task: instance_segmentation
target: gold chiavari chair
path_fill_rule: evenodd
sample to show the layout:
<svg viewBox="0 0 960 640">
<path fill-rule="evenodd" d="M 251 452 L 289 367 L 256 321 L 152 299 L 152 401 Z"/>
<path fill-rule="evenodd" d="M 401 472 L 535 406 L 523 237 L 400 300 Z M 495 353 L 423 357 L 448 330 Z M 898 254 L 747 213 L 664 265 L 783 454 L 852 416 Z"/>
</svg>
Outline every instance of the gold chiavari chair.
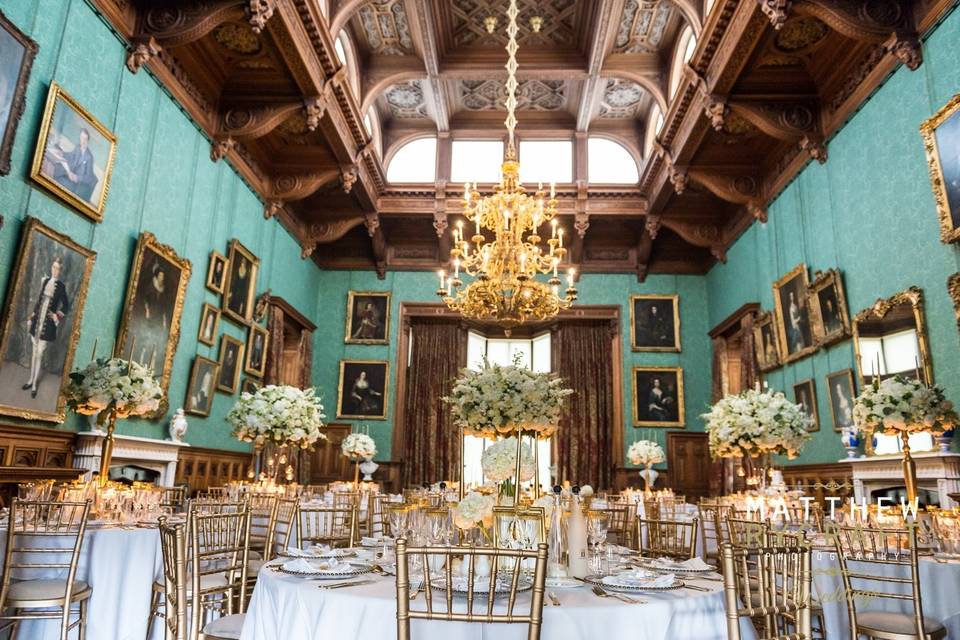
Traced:
<svg viewBox="0 0 960 640">
<path fill-rule="evenodd" d="M 726 517 L 725 522 L 726 537 L 723 542 L 727 543 L 740 548 L 750 548 L 762 546 L 767 539 L 767 535 L 770 530 L 769 523 L 765 521 L 732 517 Z"/>
<path fill-rule="evenodd" d="M 548 544 L 542 543 L 534 550 L 469 547 L 407 547 L 407 540 L 401 537 L 397 542 L 397 640 L 411 640 L 410 623 L 412 619 L 500 624 L 527 624 L 527 640 L 539 640 L 541 630 Z M 465 583 L 466 606 L 464 611 L 454 611 L 454 598 L 462 595 L 454 592 L 453 560 L 461 556 L 468 567 Z M 411 559 L 422 566 L 425 609 L 411 609 L 410 574 Z M 518 594 L 529 579 L 524 577 L 523 563 L 530 560 L 534 561 L 530 604 L 517 606 Z M 500 571 L 491 571 L 488 577 L 475 579 L 478 558 L 486 560 L 489 567 L 499 567 Z M 485 590 L 477 591 L 478 580 L 485 585 Z M 436 583 L 438 589 L 431 588 Z"/>
<path fill-rule="evenodd" d="M 703 545 L 704 557 L 706 561 L 719 563 L 720 549 L 723 539 L 723 523 L 725 518 L 730 512 L 730 508 L 718 501 L 713 501 L 706 499 L 701 499 L 698 505 L 698 515 L 701 524 L 700 528 Z"/>
<path fill-rule="evenodd" d="M 291 536 L 294 532 L 294 525 L 299 506 L 299 498 L 283 498 L 278 501 L 278 505 L 274 528 L 269 534 L 266 549 L 268 553 L 264 557 L 264 563 L 276 557 L 277 553 L 287 549 L 291 540 Z"/>
<path fill-rule="evenodd" d="M 546 541 L 546 533 L 545 512 L 543 507 L 525 506 L 527 507 L 493 507 L 493 532 L 494 546 L 504 548 L 535 548 L 538 544 Z"/>
<path fill-rule="evenodd" d="M 0 587 L 0 620 L 6 621 L 0 629 L 10 628 L 14 638 L 21 620 L 60 619 L 60 640 L 66 640 L 71 629 L 79 626 L 79 637 L 84 639 L 86 628 L 86 607 L 93 590 L 87 583 L 76 579 L 78 563 L 91 502 L 25 501 L 15 498 L 11 505 Z M 78 618 L 71 623 L 70 618 L 73 613 Z M 48 577 L 55 572 L 58 577 Z M 76 604 L 77 610 L 71 608 Z"/>
<path fill-rule="evenodd" d="M 776 546 L 738 547 L 725 543 L 720 550 L 723 565 L 725 604 L 729 640 L 741 640 L 741 618 L 749 618 L 760 626 L 758 635 L 761 640 L 808 640 L 812 638 L 811 625 L 811 602 L 810 597 L 812 581 L 810 547 L 806 545 L 784 547 Z"/>
<path fill-rule="evenodd" d="M 636 549 L 639 538 L 634 537 L 634 524 L 637 514 L 637 503 L 625 501 L 619 504 L 608 504 L 607 510 L 608 518 L 608 539 L 611 541 L 631 549 Z"/>
<path fill-rule="evenodd" d="M 636 534 L 637 539 L 641 541 L 640 550 L 642 556 L 656 558 L 665 557 L 682 560 L 694 558 L 696 554 L 697 531 L 699 522 L 698 518 L 693 518 L 689 520 L 666 520 L 637 518 Z M 642 535 L 645 530 L 647 536 Z"/>
<path fill-rule="evenodd" d="M 233 614 L 235 599 L 243 606 L 246 601 L 246 569 L 249 558 L 249 539 L 251 512 L 248 507 L 233 513 L 191 513 L 188 523 L 188 531 L 190 538 L 191 571 L 189 593 L 195 605 L 191 607 L 192 629 L 199 629 L 202 609 L 226 609 L 227 616 Z"/>
<path fill-rule="evenodd" d="M 185 486 L 175 486 L 171 487 L 163 487 L 160 507 L 176 512 L 183 509 L 186 501 L 188 488 Z"/>
<path fill-rule="evenodd" d="M 202 500 L 205 499 L 222 499 L 226 497 L 226 487 L 221 486 L 219 487 L 208 487 L 197 492 L 196 497 Z"/>
<path fill-rule="evenodd" d="M 643 515 L 644 518 L 653 519 L 659 519 L 661 516 L 661 505 L 660 501 L 654 498 L 644 498 L 643 503 L 644 508 Z"/>
<path fill-rule="evenodd" d="M 256 583 L 258 573 L 263 564 L 269 558 L 272 539 L 276 526 L 277 515 L 279 508 L 279 498 L 274 494 L 252 494 L 249 499 L 250 512 L 249 557 L 247 568 L 247 594 L 251 593 Z"/>
<path fill-rule="evenodd" d="M 196 512 L 207 513 L 233 513 L 244 510 L 246 502 L 238 502 L 229 500 L 226 496 L 218 498 L 205 498 L 197 497 L 188 501 L 187 509 L 188 513 Z"/>
<path fill-rule="evenodd" d="M 298 509 L 297 524 L 297 544 L 301 549 L 305 543 L 321 544 L 333 547 L 353 547 L 358 541 L 358 511 L 355 505 L 342 507 L 326 506 L 300 505 Z"/>
<path fill-rule="evenodd" d="M 387 534 L 387 529 L 383 504 L 391 501 L 389 494 L 374 494 L 369 497 L 368 512 L 368 519 L 370 528 L 369 535 L 375 537 L 383 536 Z"/>
<path fill-rule="evenodd" d="M 838 527 L 833 537 L 839 561 L 850 622 L 850 638 L 857 638 L 861 635 L 882 640 L 937 640 L 946 637 L 945 626 L 939 621 L 923 614 L 918 562 L 918 553 L 916 525 L 911 525 L 904 529 L 865 528 L 861 526 Z M 861 610 L 862 604 L 878 600 L 891 600 L 901 603 L 906 610 L 906 602 L 912 602 L 911 613 L 870 610 Z"/>
</svg>

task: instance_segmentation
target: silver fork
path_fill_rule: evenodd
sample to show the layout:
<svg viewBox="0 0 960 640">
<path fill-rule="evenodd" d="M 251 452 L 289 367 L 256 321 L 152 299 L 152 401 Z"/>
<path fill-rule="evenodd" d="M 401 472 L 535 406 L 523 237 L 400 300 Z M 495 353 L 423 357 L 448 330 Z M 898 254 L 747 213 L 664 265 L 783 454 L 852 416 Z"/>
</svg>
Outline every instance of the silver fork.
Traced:
<svg viewBox="0 0 960 640">
<path fill-rule="evenodd" d="M 548 592 L 547 595 L 551 602 L 554 606 L 561 606 L 561 602 L 558 597 L 554 592 Z"/>
<path fill-rule="evenodd" d="M 604 598 L 613 598 L 629 604 L 642 604 L 647 601 L 642 600 L 637 600 L 623 594 L 612 592 L 608 592 L 597 585 L 592 587 L 592 592 L 599 597 Z"/>
</svg>

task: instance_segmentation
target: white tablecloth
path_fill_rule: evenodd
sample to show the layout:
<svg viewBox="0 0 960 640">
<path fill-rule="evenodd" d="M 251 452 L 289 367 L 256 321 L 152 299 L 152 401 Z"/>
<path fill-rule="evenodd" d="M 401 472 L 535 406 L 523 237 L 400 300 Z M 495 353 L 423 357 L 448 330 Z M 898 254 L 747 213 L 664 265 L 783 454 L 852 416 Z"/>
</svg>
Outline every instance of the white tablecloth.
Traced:
<svg viewBox="0 0 960 640">
<path fill-rule="evenodd" d="M 377 577 L 373 584 L 327 591 L 317 587 L 320 582 L 280 574 L 265 567 L 261 572 L 247 614 L 242 640 L 368 638 L 396 638 L 395 579 Z M 684 590 L 639 595 L 647 604 L 625 604 L 617 600 L 598 598 L 586 587 L 554 590 L 563 606 L 544 605 L 543 640 L 593 640 L 597 638 L 628 638 L 635 640 L 723 640 L 727 638 L 721 583 L 694 579 L 691 584 L 712 588 L 712 593 Z M 526 638 L 525 625 L 493 625 L 414 620 L 412 635 L 419 640 L 519 640 Z M 529 606 L 529 595 L 522 595 L 517 604 L 518 610 Z M 425 597 L 421 594 L 412 606 L 423 609 Z"/>
<path fill-rule="evenodd" d="M 87 528 L 78 564 L 77 579 L 87 582 L 93 590 L 88 606 L 87 640 L 143 640 L 146 636 L 153 580 L 162 575 L 162 552 L 157 528 L 123 528 L 111 526 L 100 528 Z M 60 620 L 27 621 L 21 624 L 18 637 L 34 640 L 59 639 Z M 158 620 L 154 625 L 152 637 L 163 638 L 163 620 Z M 66 577 L 66 571 L 50 570 L 45 577 Z M 0 530 L 0 554 L 6 543 L 6 530 Z M 45 538 L 42 543 L 50 544 L 51 539 Z M 75 630 L 70 637 L 77 637 Z"/>
</svg>

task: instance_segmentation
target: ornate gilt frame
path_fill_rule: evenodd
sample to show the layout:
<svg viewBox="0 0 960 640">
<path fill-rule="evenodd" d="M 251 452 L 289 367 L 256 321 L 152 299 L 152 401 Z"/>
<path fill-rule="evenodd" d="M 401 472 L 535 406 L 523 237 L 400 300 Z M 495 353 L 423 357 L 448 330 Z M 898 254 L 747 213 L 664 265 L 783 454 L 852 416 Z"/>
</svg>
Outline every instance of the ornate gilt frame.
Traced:
<svg viewBox="0 0 960 640">
<path fill-rule="evenodd" d="M 632 409 L 634 427 L 653 427 L 686 428 L 683 371 L 683 367 L 655 366 L 634 366 L 631 371 Z M 671 372 L 676 374 L 677 384 L 678 416 L 678 420 L 674 422 L 670 421 L 640 421 L 638 410 L 639 406 L 637 391 L 637 372 L 655 372 L 657 371 L 664 372 Z"/>
<path fill-rule="evenodd" d="M 807 317 L 811 324 L 811 345 L 804 348 L 792 354 L 789 353 L 786 331 L 786 319 L 781 316 L 781 303 L 780 290 L 785 284 L 802 274 L 805 294 L 809 293 L 808 271 L 805 263 L 800 263 L 786 274 L 772 284 L 774 303 L 774 316 L 779 347 L 781 364 L 787 364 L 803 358 L 817 351 L 819 347 L 814 338 L 813 331 L 812 318 Z M 808 317 L 809 315 L 809 302 L 808 307 Z"/>
<path fill-rule="evenodd" d="M 931 356 L 929 348 L 923 306 L 923 294 L 921 289 L 917 287 L 910 287 L 909 289 L 899 292 L 888 298 L 878 299 L 872 306 L 857 313 L 853 319 L 852 330 L 856 364 L 859 384 L 863 388 L 865 379 L 861 361 L 859 323 L 863 322 L 872 318 L 882 319 L 893 307 L 906 302 L 911 304 L 917 329 L 918 348 L 924 380 L 928 384 L 933 384 L 933 373 Z"/>
<path fill-rule="evenodd" d="M 337 401 L 337 419 L 364 419 L 385 420 L 387 415 L 389 391 L 389 374 L 390 366 L 389 361 L 385 360 L 340 360 Z M 358 415 L 342 413 L 342 400 L 343 396 L 345 367 L 348 364 L 367 364 L 384 365 L 383 413 L 380 415 Z"/>
<path fill-rule="evenodd" d="M 6 127 L 0 134 L 0 175 L 9 175 L 11 156 L 17 130 L 23 113 L 25 102 L 25 93 L 33 63 L 39 48 L 37 43 L 23 33 L 0 10 L 0 27 L 5 31 L 24 48 L 24 55 L 12 94 L 10 110 Z"/>
<path fill-rule="evenodd" d="M 220 317 L 221 313 L 220 309 L 213 305 L 208 303 L 203 303 L 198 330 L 197 341 L 202 344 L 209 346 L 216 346 L 216 338 L 219 328 Z M 205 319 L 211 310 L 215 314 L 215 318 L 213 330 L 213 336 L 211 340 L 204 339 L 203 334 L 203 328 Z"/>
<path fill-rule="evenodd" d="M 960 110 L 960 94 L 957 94 L 932 116 L 921 124 L 920 129 L 927 158 L 929 174 L 941 230 L 940 238 L 943 243 L 953 243 L 960 240 L 960 226 L 954 227 L 948 201 L 938 146 L 936 140 L 936 129 Z"/>
<path fill-rule="evenodd" d="M 957 324 L 958 331 L 960 331 L 960 271 L 949 276 L 947 280 L 947 286 L 948 292 L 953 302 L 955 317 Z"/>
<path fill-rule="evenodd" d="M 42 234 L 82 256 L 85 260 L 85 266 L 79 289 L 75 298 L 70 305 L 74 312 L 72 329 L 68 339 L 68 345 L 59 387 L 63 388 L 72 370 L 73 359 L 80 333 L 88 288 L 93 266 L 96 259 L 96 252 L 80 245 L 65 235 L 57 232 L 43 224 L 36 218 L 28 217 L 21 237 L 15 265 L 10 275 L 10 281 L 3 314 L 0 318 L 0 354 L 6 353 L 9 336 L 14 320 L 12 316 L 12 304 L 19 297 L 27 257 L 31 251 L 34 232 Z M 8 405 L 0 405 L 0 414 L 31 420 L 37 420 L 62 423 L 65 418 L 65 401 L 61 393 L 57 401 L 56 413 L 49 413 Z"/>
<path fill-rule="evenodd" d="M 231 395 L 235 393 L 238 387 L 243 368 L 245 355 L 245 343 L 242 341 L 227 334 L 223 334 L 221 337 L 217 363 L 219 369 L 223 369 L 223 362 L 227 349 L 227 344 L 233 344 L 237 346 L 238 350 L 238 356 L 235 371 L 233 377 L 229 386 L 220 384 L 220 375 L 218 374 L 217 379 L 216 390 Z"/>
<path fill-rule="evenodd" d="M 392 293 L 381 291 L 354 291 L 350 290 L 348 294 L 347 306 L 345 324 L 345 332 L 344 343 L 349 344 L 388 345 L 390 337 L 390 327 L 391 305 Z M 386 312 L 384 321 L 385 333 L 385 338 L 381 340 L 373 339 L 355 339 L 351 338 L 353 331 L 353 306 L 355 298 L 359 296 L 374 297 L 382 297 L 386 299 Z"/>
<path fill-rule="evenodd" d="M 779 336 L 772 312 L 762 311 L 755 318 L 753 327 L 754 337 L 754 346 L 755 356 L 760 372 L 766 372 L 778 368 L 782 365 L 781 360 Z M 773 344 L 775 352 L 775 362 L 771 364 L 760 364 L 766 360 L 765 353 L 763 360 L 759 357 L 757 350 L 762 348 L 763 343 L 762 336 L 762 329 L 767 326 L 772 327 L 773 340 Z"/>
<path fill-rule="evenodd" d="M 232 239 L 229 244 L 228 253 L 227 272 L 224 279 L 224 283 L 221 307 L 223 314 L 230 319 L 242 325 L 247 325 L 252 321 L 256 288 L 260 262 L 258 258 L 237 239 Z M 232 266 L 234 258 L 237 253 L 243 254 L 252 264 L 250 284 L 246 293 L 247 299 L 245 316 L 241 316 L 228 308 L 228 295 L 230 290 L 232 274 Z"/>
<path fill-rule="evenodd" d="M 808 286 L 808 307 L 811 312 L 811 329 L 814 343 L 819 346 L 829 346 L 850 336 L 850 322 L 841 273 L 836 269 L 831 269 L 825 272 L 817 272 L 813 281 Z M 826 335 L 818 295 L 820 291 L 832 286 L 835 290 L 839 307 L 839 313 L 841 320 L 841 329 L 829 335 Z"/>
<path fill-rule="evenodd" d="M 630 324 L 631 350 L 635 352 L 681 352 L 681 321 L 679 309 L 679 294 L 643 294 L 630 296 L 629 320 Z M 672 301 L 673 311 L 673 319 L 674 341 L 675 346 L 671 347 L 650 347 L 637 345 L 636 340 L 635 313 L 635 305 L 637 300 L 668 300 Z"/>
<path fill-rule="evenodd" d="M 30 178 L 57 196 L 84 215 L 98 223 L 103 221 L 103 212 L 108 195 L 116 153 L 117 141 L 115 135 L 102 124 L 68 94 L 55 82 L 51 82 L 34 156 Z M 87 123 L 110 142 L 110 151 L 104 170 L 103 187 L 98 204 L 94 207 L 57 183 L 42 174 L 41 170 L 51 124 L 57 107 L 58 100 L 62 100 L 68 106 L 82 116 Z"/>
<path fill-rule="evenodd" d="M 832 392 L 831 380 L 840 376 L 846 376 L 850 386 L 851 394 L 851 401 L 853 401 L 857 394 L 856 380 L 854 380 L 853 371 L 850 367 L 846 369 L 827 374 L 825 379 L 827 386 L 827 393 L 833 424 L 833 429 L 836 434 L 842 431 L 838 426 L 838 422 L 836 413 L 834 407 Z"/>
<path fill-rule="evenodd" d="M 205 285 L 207 289 L 220 295 L 224 295 L 225 284 L 229 267 L 229 262 L 226 256 L 214 250 L 210 252 L 207 269 L 207 273 Z M 222 262 L 224 266 L 220 283 L 213 282 L 214 264 L 217 261 Z"/>
<path fill-rule="evenodd" d="M 181 275 L 175 299 L 164 359 L 159 378 L 160 385 L 163 393 L 158 409 L 146 417 L 153 418 L 164 416 L 169 406 L 168 393 L 173 361 L 180 338 L 180 325 L 185 296 L 192 270 L 192 266 L 190 261 L 177 255 L 174 249 L 168 245 L 160 243 L 151 232 L 143 232 L 138 239 L 127 289 L 117 341 L 118 349 L 117 353 L 122 354 L 127 351 L 128 326 L 133 310 L 134 297 L 142 266 L 145 251 L 149 249 L 175 267 L 180 269 Z"/>
<path fill-rule="evenodd" d="M 211 409 L 214 401 L 214 397 L 216 390 L 216 383 L 219 378 L 219 364 L 214 360 L 201 356 L 197 355 L 194 359 L 185 391 L 186 395 L 184 399 L 184 409 L 185 413 L 206 417 L 210 416 L 210 411 L 204 412 L 189 408 L 190 404 L 187 400 L 189 399 L 190 390 L 194 387 L 195 380 L 200 364 L 204 363 L 211 366 L 214 383 L 214 387 L 211 391 L 209 404 Z"/>
<path fill-rule="evenodd" d="M 812 409 L 814 421 L 814 427 L 807 430 L 812 433 L 820 431 L 821 426 L 820 422 L 818 404 L 815 381 L 812 377 L 804 380 L 794 383 L 792 387 L 793 395 L 793 402 L 799 404 L 797 396 L 797 387 L 810 386 L 810 395 L 813 405 Z"/>
<path fill-rule="evenodd" d="M 262 379 L 265 373 L 266 367 L 266 360 L 269 343 L 269 332 L 260 325 L 255 323 L 250 325 L 247 336 L 244 360 L 244 373 Z M 263 334 L 263 351 L 261 361 L 261 367 L 258 369 L 252 367 L 250 360 L 251 359 L 253 336 L 258 332 Z"/>
</svg>

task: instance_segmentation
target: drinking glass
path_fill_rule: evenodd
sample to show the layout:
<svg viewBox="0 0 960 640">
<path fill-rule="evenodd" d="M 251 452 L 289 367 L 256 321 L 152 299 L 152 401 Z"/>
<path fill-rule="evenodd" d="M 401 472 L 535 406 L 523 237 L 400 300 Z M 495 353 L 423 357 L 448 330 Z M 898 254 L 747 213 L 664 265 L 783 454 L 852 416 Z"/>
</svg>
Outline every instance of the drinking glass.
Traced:
<svg viewBox="0 0 960 640">
<path fill-rule="evenodd" d="M 587 529 L 588 539 L 592 547 L 592 555 L 591 562 L 595 574 L 603 575 L 606 571 L 604 564 L 605 557 L 601 552 L 601 546 L 605 544 L 607 538 L 608 528 L 608 517 L 607 513 L 602 511 L 590 510 L 587 515 Z"/>
</svg>

